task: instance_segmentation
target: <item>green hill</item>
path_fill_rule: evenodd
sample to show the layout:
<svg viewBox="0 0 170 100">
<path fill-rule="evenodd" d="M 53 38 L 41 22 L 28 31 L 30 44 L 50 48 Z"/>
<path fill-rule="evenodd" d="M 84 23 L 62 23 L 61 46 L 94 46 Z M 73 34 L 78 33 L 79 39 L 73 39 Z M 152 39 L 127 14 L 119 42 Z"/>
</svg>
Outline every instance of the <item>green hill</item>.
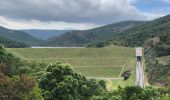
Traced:
<svg viewBox="0 0 170 100">
<path fill-rule="evenodd" d="M 112 39 L 108 39 L 107 41 L 101 42 L 94 44 L 93 45 L 93 46 L 97 46 L 103 44 L 107 45 L 111 44 L 115 44 L 119 45 L 135 47 L 136 46 L 143 46 L 146 40 L 147 40 L 154 37 L 160 37 L 166 34 L 169 35 L 170 31 L 170 15 L 166 15 L 168 16 L 161 17 L 161 18 L 150 21 L 143 22 L 143 23 L 130 29 L 123 32 L 122 32 L 116 36 L 112 37 Z"/>
<path fill-rule="evenodd" d="M 0 36 L 0 46 L 2 46 L 2 45 L 9 48 L 22 48 L 20 47 L 24 48 L 22 47 L 28 47 L 28 45 L 24 43 L 11 40 Z"/>
<path fill-rule="evenodd" d="M 32 36 L 27 33 L 20 31 L 16 30 L 12 30 L 4 28 L 5 27 L 0 27 L 0 36 L 7 38 L 12 40 L 26 43 L 30 45 L 37 45 L 41 43 L 43 41 Z"/>
<path fill-rule="evenodd" d="M 114 36 L 123 32 L 134 27 L 134 26 L 138 26 L 140 24 L 144 22 L 138 21 L 123 21 L 125 22 L 121 22 L 108 25 L 92 29 L 88 30 L 78 31 L 74 31 L 68 32 L 59 36 L 55 37 L 53 37 L 49 38 L 47 42 L 43 45 L 60 46 L 84 46 L 92 43 L 96 43 L 97 42 L 107 40 L 112 38 L 110 37 L 114 37 Z"/>
<path fill-rule="evenodd" d="M 142 46 L 145 42 L 147 40 L 154 37 L 160 37 L 165 34 L 169 35 L 170 31 L 170 15 L 167 15 L 167 16 L 159 18 L 160 19 L 154 19 L 156 20 L 146 22 L 138 26 L 132 28 L 122 33 L 116 37 L 113 38 L 112 41 L 119 43 L 122 45 L 127 46 Z"/>
</svg>

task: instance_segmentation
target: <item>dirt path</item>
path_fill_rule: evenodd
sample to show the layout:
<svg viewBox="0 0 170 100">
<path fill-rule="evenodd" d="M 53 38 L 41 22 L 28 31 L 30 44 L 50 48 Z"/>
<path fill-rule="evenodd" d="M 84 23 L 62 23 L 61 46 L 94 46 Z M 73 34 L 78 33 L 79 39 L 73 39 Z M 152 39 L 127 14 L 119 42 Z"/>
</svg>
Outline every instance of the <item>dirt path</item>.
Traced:
<svg viewBox="0 0 170 100">
<path fill-rule="evenodd" d="M 121 75 L 125 67 L 129 60 L 129 58 L 127 58 L 127 60 L 125 62 L 119 75 L 119 78 L 121 78 Z"/>
<path fill-rule="evenodd" d="M 107 82 L 108 82 L 106 87 L 107 89 L 107 90 L 111 91 L 112 89 L 112 81 L 108 79 L 107 78 Z"/>
</svg>

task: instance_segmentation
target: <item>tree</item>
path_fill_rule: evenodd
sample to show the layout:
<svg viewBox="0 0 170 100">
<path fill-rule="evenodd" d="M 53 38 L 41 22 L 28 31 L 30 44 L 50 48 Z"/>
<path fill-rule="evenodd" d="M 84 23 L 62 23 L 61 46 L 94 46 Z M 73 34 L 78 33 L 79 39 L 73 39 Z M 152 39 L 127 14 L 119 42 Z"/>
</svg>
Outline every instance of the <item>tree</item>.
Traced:
<svg viewBox="0 0 170 100">
<path fill-rule="evenodd" d="M 15 58 L 13 55 L 6 52 L 5 51 L 3 48 L 0 48 L 0 100 L 26 100 L 24 99 L 29 100 L 33 100 L 30 98 L 34 97 L 34 100 L 40 100 L 41 97 L 40 96 L 37 91 L 35 94 L 35 91 L 39 90 L 34 87 L 36 87 L 36 83 L 34 79 L 34 78 L 31 77 L 27 75 L 23 74 L 18 75 L 18 74 L 15 73 L 20 63 L 19 59 Z"/>
<path fill-rule="evenodd" d="M 29 93 L 30 92 L 34 89 L 35 85 L 35 81 L 30 77 L 25 75 L 20 76 L 16 76 L 12 78 L 8 78 L 10 77 L 4 75 L 4 74 L 0 72 L 0 85 L 1 83 L 0 88 L 0 100 L 23 100 L 23 98 L 25 98 Z"/>
<path fill-rule="evenodd" d="M 4 74 L 10 76 L 12 76 L 12 74 L 15 74 L 16 67 L 19 63 L 20 59 L 17 58 L 11 54 L 6 52 L 5 49 L 4 50 L 1 46 L 0 49 L 0 63 L 1 63 L 6 67 L 2 70 L 0 71 L 3 71 Z"/>
<path fill-rule="evenodd" d="M 126 80 L 130 77 L 131 73 L 131 71 L 127 70 L 128 71 L 124 71 L 121 76 L 125 78 L 123 79 Z"/>
<path fill-rule="evenodd" d="M 82 75 L 78 74 L 73 71 L 69 65 L 66 65 L 61 63 L 58 63 L 54 64 L 49 64 L 46 68 L 44 74 L 40 75 L 39 86 L 42 90 L 44 99 L 47 100 L 80 100 L 78 99 L 84 100 L 88 100 L 94 96 L 103 96 L 105 93 L 105 83 L 101 81 L 100 84 L 95 80 L 93 79 L 88 80 Z"/>
</svg>

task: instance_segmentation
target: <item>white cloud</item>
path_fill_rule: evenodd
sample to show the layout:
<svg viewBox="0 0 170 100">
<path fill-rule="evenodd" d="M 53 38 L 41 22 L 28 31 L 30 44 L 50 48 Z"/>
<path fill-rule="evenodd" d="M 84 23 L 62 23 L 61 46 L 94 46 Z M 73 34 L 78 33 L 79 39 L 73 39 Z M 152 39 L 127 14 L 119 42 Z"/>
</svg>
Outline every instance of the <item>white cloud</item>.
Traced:
<svg viewBox="0 0 170 100">
<path fill-rule="evenodd" d="M 131 3 L 132 3 L 132 4 L 136 2 L 138 0 L 126 0 Z"/>
<path fill-rule="evenodd" d="M 29 28 L 33 28 L 54 29 L 87 29 L 95 27 L 100 25 L 112 23 L 121 21 L 130 20 L 142 20 L 151 19 L 161 16 L 158 14 L 148 13 L 144 13 L 138 10 L 132 3 L 136 2 L 138 0 L 0 0 L 0 25 L 10 28 L 16 29 Z"/>
<path fill-rule="evenodd" d="M 170 3 L 170 0 L 164 0 L 164 2 L 169 3 Z"/>
<path fill-rule="evenodd" d="M 142 15 L 146 16 L 146 20 L 152 20 L 160 17 L 165 16 L 165 14 L 159 13 L 147 12 L 143 12 L 140 14 L 144 14 Z"/>
<path fill-rule="evenodd" d="M 131 5 L 129 1 L 125 0 L 0 0 L 0 15 L 3 16 L 10 18 L 20 19 L 31 20 L 50 21 L 60 21 L 82 23 L 92 22 L 95 23 L 106 23 L 124 20 L 137 19 L 142 19 L 143 17 L 135 7 Z"/>
<path fill-rule="evenodd" d="M 101 25 L 98 25 L 90 23 L 71 23 L 59 21 L 57 22 L 52 21 L 46 22 L 35 20 L 29 20 L 31 21 L 26 20 L 22 20 L 18 21 L 19 20 L 14 20 L 2 17 L 0 17 L 0 26 L 3 26 L 10 29 L 52 29 L 63 30 L 70 29 L 81 30 L 93 28 L 100 26 Z"/>
</svg>

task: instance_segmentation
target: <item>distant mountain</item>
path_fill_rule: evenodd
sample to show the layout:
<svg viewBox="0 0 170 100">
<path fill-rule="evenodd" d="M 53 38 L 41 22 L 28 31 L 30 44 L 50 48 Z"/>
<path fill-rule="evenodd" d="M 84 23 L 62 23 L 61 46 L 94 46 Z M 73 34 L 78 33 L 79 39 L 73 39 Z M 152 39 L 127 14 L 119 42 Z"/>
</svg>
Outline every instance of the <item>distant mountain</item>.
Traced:
<svg viewBox="0 0 170 100">
<path fill-rule="evenodd" d="M 158 37 L 160 37 L 165 34 L 168 34 L 169 37 L 170 33 L 170 15 L 168 15 L 151 21 L 147 21 L 142 23 L 141 24 L 134 27 L 123 32 L 122 32 L 119 34 L 113 37 L 112 38 L 105 41 L 97 42 L 99 43 L 94 43 L 88 46 L 95 47 L 101 47 L 113 44 L 124 46 L 134 47 L 139 46 L 143 46 L 146 41 L 151 38 Z"/>
<path fill-rule="evenodd" d="M 43 41 L 34 37 L 27 33 L 17 30 L 13 30 L 7 29 L 3 27 L 0 27 L 0 36 L 10 39 L 14 41 L 22 42 L 26 43 L 30 45 L 39 45 L 42 41 L 43 43 Z"/>
<path fill-rule="evenodd" d="M 134 27 L 135 26 L 137 26 L 143 23 L 142 21 L 124 21 L 122 22 L 116 23 L 100 27 L 88 30 L 78 31 L 74 31 L 68 32 L 59 36 L 54 36 L 48 39 L 48 41 L 43 45 L 58 46 L 84 46 L 89 44 L 98 42 L 110 39 L 116 35 L 117 35 L 121 33 Z"/>
<path fill-rule="evenodd" d="M 10 48 L 19 48 L 30 47 L 28 45 L 24 43 L 11 40 L 0 36 L 0 46 L 4 46 Z"/>
<path fill-rule="evenodd" d="M 30 34 L 31 35 L 37 38 L 44 40 L 46 40 L 50 37 L 54 36 L 58 36 L 62 34 L 70 31 L 71 30 L 48 30 L 34 29 L 28 29 L 24 30 L 20 30 Z"/>
</svg>

